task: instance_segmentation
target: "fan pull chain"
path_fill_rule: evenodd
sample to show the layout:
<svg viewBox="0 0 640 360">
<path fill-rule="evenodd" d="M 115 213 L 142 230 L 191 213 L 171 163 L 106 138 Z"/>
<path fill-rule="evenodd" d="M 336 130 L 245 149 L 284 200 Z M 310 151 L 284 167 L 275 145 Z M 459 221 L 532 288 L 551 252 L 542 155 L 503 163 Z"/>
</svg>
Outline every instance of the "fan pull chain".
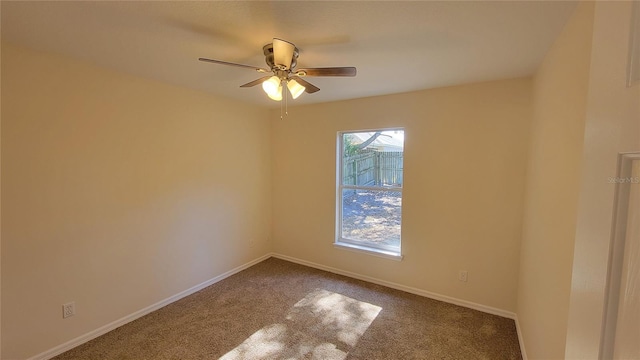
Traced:
<svg viewBox="0 0 640 360">
<path fill-rule="evenodd" d="M 289 93 L 286 88 L 286 84 L 285 82 L 285 87 L 283 87 L 284 97 L 284 116 L 288 116 L 288 99 Z M 282 101 L 280 102 L 281 106 L 281 114 L 280 119 L 283 120 L 283 103 Z"/>
</svg>

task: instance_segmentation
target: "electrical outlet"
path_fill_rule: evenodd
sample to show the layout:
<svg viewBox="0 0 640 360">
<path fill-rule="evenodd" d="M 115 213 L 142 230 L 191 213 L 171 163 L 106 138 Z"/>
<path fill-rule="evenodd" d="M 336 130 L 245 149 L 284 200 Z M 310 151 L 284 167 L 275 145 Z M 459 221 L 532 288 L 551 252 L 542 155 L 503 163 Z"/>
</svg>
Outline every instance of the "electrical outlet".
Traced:
<svg viewBox="0 0 640 360">
<path fill-rule="evenodd" d="M 467 282 L 468 278 L 468 272 L 466 270 L 463 270 L 459 271 L 459 278 L 458 276 L 459 281 L 466 282 Z"/>
<path fill-rule="evenodd" d="M 75 307 L 75 302 L 71 302 L 62 305 L 63 313 L 63 318 L 67 318 L 76 314 Z"/>
</svg>

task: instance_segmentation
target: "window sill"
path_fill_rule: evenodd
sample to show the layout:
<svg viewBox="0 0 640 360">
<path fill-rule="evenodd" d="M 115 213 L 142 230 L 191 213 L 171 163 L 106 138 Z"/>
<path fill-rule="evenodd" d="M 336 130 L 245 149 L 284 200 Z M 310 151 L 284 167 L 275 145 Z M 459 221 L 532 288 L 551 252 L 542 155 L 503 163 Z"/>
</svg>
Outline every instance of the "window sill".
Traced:
<svg viewBox="0 0 640 360">
<path fill-rule="evenodd" d="M 400 261 L 403 259 L 403 255 L 395 252 L 384 250 L 371 248 L 348 243 L 340 242 L 335 242 L 334 247 L 346 250 L 351 251 L 368 254 L 373 256 Z"/>
</svg>

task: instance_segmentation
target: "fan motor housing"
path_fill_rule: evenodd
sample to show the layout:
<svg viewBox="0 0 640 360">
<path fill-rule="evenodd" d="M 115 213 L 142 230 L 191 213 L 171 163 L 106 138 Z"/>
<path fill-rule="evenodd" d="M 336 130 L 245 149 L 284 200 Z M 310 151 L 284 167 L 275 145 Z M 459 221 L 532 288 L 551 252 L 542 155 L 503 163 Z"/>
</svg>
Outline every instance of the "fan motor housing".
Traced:
<svg viewBox="0 0 640 360">
<path fill-rule="evenodd" d="M 268 66 L 273 70 L 285 70 L 282 65 L 278 65 L 274 63 L 273 43 L 268 44 L 264 45 L 263 50 L 265 57 L 265 61 Z M 291 64 L 289 69 L 293 69 L 297 64 L 297 59 L 299 55 L 299 51 L 297 47 L 295 47 L 293 53 Z"/>
</svg>

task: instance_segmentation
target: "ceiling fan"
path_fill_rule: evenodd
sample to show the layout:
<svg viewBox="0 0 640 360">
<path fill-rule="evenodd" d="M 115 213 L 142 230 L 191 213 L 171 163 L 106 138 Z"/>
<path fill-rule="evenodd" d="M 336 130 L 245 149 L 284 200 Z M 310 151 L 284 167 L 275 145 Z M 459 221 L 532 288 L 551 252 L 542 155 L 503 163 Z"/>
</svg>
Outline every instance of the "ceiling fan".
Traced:
<svg viewBox="0 0 640 360">
<path fill-rule="evenodd" d="M 253 66 L 205 58 L 199 58 L 200 61 L 246 68 L 251 69 L 260 73 L 268 73 L 272 71 L 273 75 L 268 75 L 242 85 L 239 87 L 252 87 L 262 83 L 263 89 L 271 99 L 278 101 L 282 101 L 283 85 L 287 88 L 293 99 L 298 98 L 303 92 L 314 93 L 321 89 L 301 78 L 308 76 L 329 76 L 352 77 L 356 75 L 356 67 L 331 67 L 317 68 L 295 69 L 299 53 L 298 48 L 292 43 L 278 38 L 274 38 L 272 43 L 264 45 L 263 49 L 266 63 L 270 69 L 266 69 Z"/>
</svg>

